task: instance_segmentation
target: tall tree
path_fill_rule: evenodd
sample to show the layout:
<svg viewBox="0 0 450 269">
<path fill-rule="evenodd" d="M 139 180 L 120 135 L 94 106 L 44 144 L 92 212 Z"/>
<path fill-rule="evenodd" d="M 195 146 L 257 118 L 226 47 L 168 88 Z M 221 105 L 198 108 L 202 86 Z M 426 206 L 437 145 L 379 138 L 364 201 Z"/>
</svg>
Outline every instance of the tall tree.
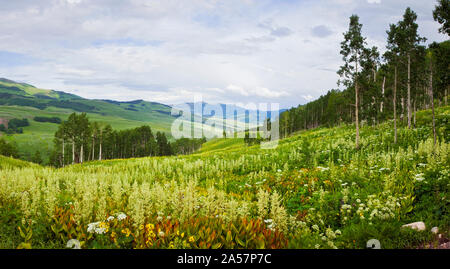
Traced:
<svg viewBox="0 0 450 269">
<path fill-rule="evenodd" d="M 412 116 L 411 101 L 411 58 L 420 43 L 426 40 L 418 35 L 418 25 L 416 22 L 417 18 L 417 14 L 408 7 L 405 11 L 403 16 L 403 20 L 398 23 L 399 46 L 402 56 L 406 57 L 407 63 L 407 108 L 408 128 L 411 129 L 411 120 Z"/>
<path fill-rule="evenodd" d="M 69 139 L 70 139 L 67 127 L 67 122 L 62 122 L 59 126 L 57 131 L 55 134 L 55 143 L 57 148 L 59 144 L 60 146 L 61 144 L 61 155 L 59 155 L 59 153 L 56 154 L 59 156 L 60 156 L 60 166 L 62 166 L 64 167 L 66 163 L 65 156 L 65 142 Z"/>
<path fill-rule="evenodd" d="M 355 15 L 350 16 L 349 30 L 344 35 L 344 40 L 341 44 L 341 49 L 340 53 L 343 57 L 344 65 L 340 67 L 338 73 L 341 78 L 338 82 L 348 87 L 354 86 L 355 92 L 355 114 L 356 132 L 355 147 L 359 149 L 359 92 L 358 83 L 360 72 L 359 67 L 361 66 L 362 56 L 364 52 L 366 43 L 364 38 L 361 33 L 362 26 L 359 22 L 359 17 Z"/>
<path fill-rule="evenodd" d="M 102 128 L 99 129 L 99 156 L 98 160 L 102 160 L 103 156 L 103 146 L 105 138 L 107 138 L 107 139 L 111 137 L 113 133 L 112 127 L 108 124 Z"/>
<path fill-rule="evenodd" d="M 434 142 L 434 145 L 436 145 L 436 136 L 435 117 L 434 103 L 433 84 L 433 65 L 434 59 L 433 50 L 431 47 L 428 51 L 427 55 L 427 59 L 429 66 L 429 93 L 431 101 L 432 113 L 432 126 Z"/>
<path fill-rule="evenodd" d="M 397 143 L 397 114 L 396 110 L 397 106 L 397 96 L 398 72 L 398 68 L 400 61 L 400 48 L 399 44 L 400 42 L 398 32 L 398 26 L 394 24 L 390 24 L 390 28 L 387 32 L 388 35 L 386 48 L 388 48 L 384 55 L 384 59 L 388 62 L 389 66 L 393 67 L 394 71 L 393 95 L 393 106 L 394 128 L 394 143 Z"/>
<path fill-rule="evenodd" d="M 95 142 L 99 135 L 100 131 L 100 126 L 98 122 L 93 122 L 90 124 L 91 134 L 92 141 L 91 150 L 92 152 L 90 158 L 88 159 L 93 160 L 95 159 Z"/>
<path fill-rule="evenodd" d="M 76 113 L 71 113 L 73 114 L 69 115 L 67 122 L 65 124 L 65 132 L 68 138 L 69 137 L 70 138 L 72 146 L 72 164 L 76 163 L 75 162 L 75 148 L 77 132 L 77 117 Z"/>
<path fill-rule="evenodd" d="M 84 160 L 85 146 L 88 142 L 91 135 L 91 130 L 89 126 L 90 125 L 86 113 L 82 113 L 77 117 L 76 122 L 78 134 L 78 141 L 80 145 L 80 163 L 83 163 Z"/>
<path fill-rule="evenodd" d="M 450 36 L 450 0 L 438 0 L 438 4 L 435 8 L 433 12 L 433 16 L 434 20 L 441 24 L 441 28 L 439 28 L 439 32 Z"/>
</svg>

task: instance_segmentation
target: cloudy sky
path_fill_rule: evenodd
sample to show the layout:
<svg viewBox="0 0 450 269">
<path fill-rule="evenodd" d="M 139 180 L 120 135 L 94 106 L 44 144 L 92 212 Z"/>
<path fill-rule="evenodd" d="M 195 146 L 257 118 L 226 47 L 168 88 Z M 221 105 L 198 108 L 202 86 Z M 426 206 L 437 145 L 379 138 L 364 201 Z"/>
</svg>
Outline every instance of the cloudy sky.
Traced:
<svg viewBox="0 0 450 269">
<path fill-rule="evenodd" d="M 41 88 L 61 90 L 89 98 L 124 100 L 142 99 L 170 104 L 193 101 L 193 95 L 202 94 L 204 100 L 212 103 L 249 102 L 279 102 L 282 107 L 296 106 L 318 97 L 336 86 L 337 77 L 336 71 L 341 63 L 339 44 L 342 40 L 342 33 L 347 29 L 349 16 L 356 13 L 360 16 L 364 34 L 369 44 L 384 48 L 388 25 L 399 20 L 408 5 L 418 14 L 419 34 L 428 38 L 428 42 L 445 40 L 446 36 L 438 33 L 439 24 L 433 21 L 432 12 L 435 4 L 433 0 L 203 0 L 16 0 L 0 0 L 0 76 L 35 85 Z"/>
</svg>

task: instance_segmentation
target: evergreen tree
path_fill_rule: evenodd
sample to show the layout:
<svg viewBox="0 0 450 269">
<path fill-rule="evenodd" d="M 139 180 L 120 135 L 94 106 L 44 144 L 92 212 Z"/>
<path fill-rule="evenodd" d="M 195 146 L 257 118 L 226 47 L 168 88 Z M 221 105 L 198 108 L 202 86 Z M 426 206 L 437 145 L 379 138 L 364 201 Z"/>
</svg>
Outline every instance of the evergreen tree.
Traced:
<svg viewBox="0 0 450 269">
<path fill-rule="evenodd" d="M 403 16 L 403 20 L 398 23 L 398 37 L 399 42 L 400 54 L 406 59 L 407 63 L 407 108 L 408 128 L 411 128 L 412 109 L 411 106 L 411 65 L 412 57 L 417 49 L 420 42 L 427 40 L 418 35 L 418 25 L 415 21 L 417 20 L 417 14 L 408 7 L 405 11 Z"/>
<path fill-rule="evenodd" d="M 41 164 L 43 163 L 43 160 L 42 160 L 40 152 L 37 150 L 34 155 L 31 161 L 34 163 Z"/>
<path fill-rule="evenodd" d="M 349 30 L 344 35 L 344 40 L 341 44 L 341 50 L 340 52 L 343 57 L 344 65 L 340 67 L 338 73 L 341 78 L 337 84 L 342 84 L 348 87 L 354 87 L 355 91 L 355 112 L 356 134 L 355 147 L 359 149 L 359 86 L 361 61 L 363 61 L 363 52 L 364 54 L 366 44 L 365 39 L 361 34 L 362 24 L 359 23 L 359 17 L 353 14 L 350 18 Z"/>
<path fill-rule="evenodd" d="M 433 12 L 433 19 L 442 25 L 440 29 L 439 30 L 440 33 L 446 34 L 450 36 L 450 0 L 438 0 L 438 4 L 435 8 Z"/>
</svg>

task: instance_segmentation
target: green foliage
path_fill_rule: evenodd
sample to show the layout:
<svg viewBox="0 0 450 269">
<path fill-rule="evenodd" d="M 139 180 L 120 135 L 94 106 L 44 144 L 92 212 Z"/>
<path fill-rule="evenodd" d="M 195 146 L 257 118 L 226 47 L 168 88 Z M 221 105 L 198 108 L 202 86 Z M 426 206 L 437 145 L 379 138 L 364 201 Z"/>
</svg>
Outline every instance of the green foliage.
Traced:
<svg viewBox="0 0 450 269">
<path fill-rule="evenodd" d="M 58 117 L 48 117 L 36 116 L 32 119 L 35 121 L 40 122 L 47 122 L 59 124 L 63 121 Z"/>
<path fill-rule="evenodd" d="M 2 155 L 10 157 L 18 158 L 18 156 L 19 156 L 17 147 L 15 144 L 6 142 L 3 138 L 0 138 L 0 155 Z"/>
<path fill-rule="evenodd" d="M 399 142 L 394 145 L 389 121 L 376 127 L 364 126 L 361 130 L 361 148 L 356 151 L 353 145 L 354 132 L 352 126 L 308 130 L 279 141 L 279 146 L 273 150 L 263 150 L 258 147 L 243 147 L 243 139 L 230 139 L 231 143 L 207 142 L 201 152 L 191 155 L 172 157 L 153 157 L 85 163 L 58 169 L 41 167 L 7 158 L 0 158 L 0 204 L 4 208 L 0 226 L 0 245 L 16 249 L 21 243 L 30 244 L 32 248 L 64 248 L 69 239 L 78 239 L 83 248 L 365 248 L 368 240 L 374 238 L 379 240 L 382 248 L 412 248 L 435 239 L 429 229 L 436 225 L 447 237 L 449 208 L 449 145 L 443 138 L 445 120 L 439 120 L 440 142 L 434 145 L 428 122 L 430 111 L 418 112 L 417 130 L 409 130 L 403 126 L 399 130 Z M 404 224 L 423 220 L 427 228 L 422 232 L 401 228 Z M 448 107 L 437 108 L 437 118 L 448 118 Z M 119 220 L 119 212 L 125 212 L 127 216 Z M 27 240 L 27 234 L 32 232 L 31 240 Z M 25 237 L 20 235 L 19 225 Z M 31 227 L 26 224 L 33 220 Z"/>
<path fill-rule="evenodd" d="M 28 119 L 25 118 L 21 119 L 13 118 L 8 121 L 8 128 L 6 128 L 4 124 L 1 124 L 0 127 L 0 131 L 2 131 L 6 133 L 7 134 L 12 134 L 16 133 L 20 134 L 23 133 L 23 128 L 21 127 L 25 127 L 29 126 L 29 124 Z"/>
<path fill-rule="evenodd" d="M 444 33 L 450 36 L 450 1 L 448 0 L 438 0 L 438 5 L 436 5 L 434 10 L 433 11 L 433 19 L 442 25 L 440 29 L 439 30 L 440 33 Z"/>
</svg>

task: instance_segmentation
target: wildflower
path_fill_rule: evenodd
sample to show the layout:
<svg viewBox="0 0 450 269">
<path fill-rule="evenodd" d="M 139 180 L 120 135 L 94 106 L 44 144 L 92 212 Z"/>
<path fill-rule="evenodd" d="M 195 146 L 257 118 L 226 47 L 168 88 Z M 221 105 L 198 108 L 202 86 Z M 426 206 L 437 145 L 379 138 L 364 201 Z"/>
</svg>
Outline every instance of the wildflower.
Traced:
<svg viewBox="0 0 450 269">
<path fill-rule="evenodd" d="M 321 171 L 326 171 L 330 169 L 328 167 L 324 167 L 318 166 L 317 169 L 319 169 Z"/>
<path fill-rule="evenodd" d="M 107 219 L 108 222 L 112 221 L 113 219 L 114 221 L 114 216 L 109 216 Z"/>
<path fill-rule="evenodd" d="M 312 227 L 312 229 L 318 231 L 319 229 L 318 225 L 314 224 Z"/>
<path fill-rule="evenodd" d="M 100 227 L 96 228 L 95 229 L 95 233 L 98 234 L 102 234 L 107 233 L 107 228 L 103 228 Z"/>
<path fill-rule="evenodd" d="M 182 239 L 184 236 L 184 231 L 181 235 Z"/>
<path fill-rule="evenodd" d="M 192 236 L 189 237 L 189 242 L 193 243 L 195 240 L 196 239 Z"/>
<path fill-rule="evenodd" d="M 123 213 L 119 213 L 117 217 L 118 220 L 120 221 L 125 219 L 128 217 Z"/>
<path fill-rule="evenodd" d="M 166 234 L 162 231 L 159 231 L 158 235 L 161 237 L 164 237 L 165 235 Z"/>
<path fill-rule="evenodd" d="M 96 229 L 100 223 L 101 222 L 96 222 L 88 224 L 88 227 L 87 232 L 89 233 L 93 233 L 97 230 Z"/>
<path fill-rule="evenodd" d="M 415 179 L 418 181 L 420 181 L 424 180 L 423 174 L 424 175 L 423 173 L 420 173 L 415 175 Z"/>
<path fill-rule="evenodd" d="M 152 224 L 147 224 L 146 227 L 147 230 L 153 230 L 154 229 L 154 225 Z"/>
<path fill-rule="evenodd" d="M 131 231 L 127 228 L 124 229 L 123 228 L 121 232 L 127 236 L 125 237 L 129 237 L 129 236 L 131 233 Z"/>
<path fill-rule="evenodd" d="M 75 239 L 71 239 L 67 242 L 66 246 L 67 248 L 76 249 L 81 249 L 81 245 L 79 241 L 80 240 Z"/>
<path fill-rule="evenodd" d="M 156 220 L 159 222 L 160 222 L 164 219 L 160 216 L 158 216 Z"/>
</svg>

